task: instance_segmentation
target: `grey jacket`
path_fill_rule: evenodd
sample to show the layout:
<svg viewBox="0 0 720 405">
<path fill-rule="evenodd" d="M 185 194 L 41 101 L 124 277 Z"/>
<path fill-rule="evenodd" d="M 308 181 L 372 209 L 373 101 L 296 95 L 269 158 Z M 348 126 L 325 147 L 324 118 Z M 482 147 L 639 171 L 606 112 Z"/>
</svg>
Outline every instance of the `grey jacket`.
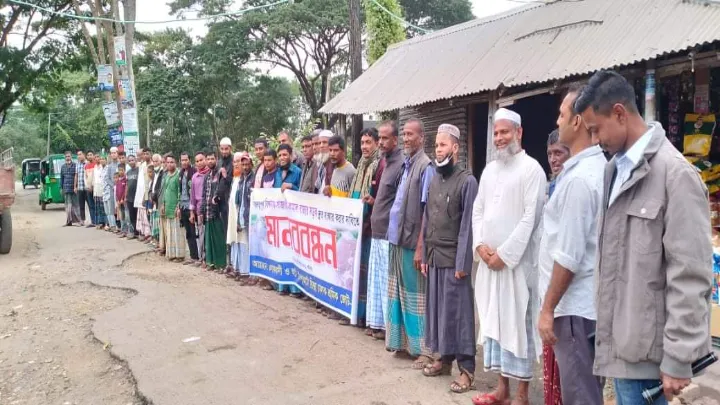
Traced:
<svg viewBox="0 0 720 405">
<path fill-rule="evenodd" d="M 606 165 L 604 185 L 604 203 L 601 211 L 596 279 L 596 300 L 597 314 L 595 375 L 631 379 L 658 379 L 661 373 L 678 378 L 691 378 L 691 363 L 710 351 L 709 323 L 712 270 L 711 261 L 712 253 L 707 189 L 694 169 L 666 138 L 660 123 L 654 123 L 655 129 L 642 157 L 627 181 L 623 184 L 615 201 L 608 207 L 609 196 L 616 173 L 615 157 Z"/>
</svg>

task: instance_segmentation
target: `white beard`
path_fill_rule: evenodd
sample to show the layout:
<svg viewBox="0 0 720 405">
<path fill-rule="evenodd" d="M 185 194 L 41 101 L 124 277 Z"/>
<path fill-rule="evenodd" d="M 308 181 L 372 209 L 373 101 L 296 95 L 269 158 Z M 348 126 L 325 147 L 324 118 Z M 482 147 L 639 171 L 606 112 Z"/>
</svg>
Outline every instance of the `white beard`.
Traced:
<svg viewBox="0 0 720 405">
<path fill-rule="evenodd" d="M 512 157 L 521 151 L 520 144 L 515 137 L 511 142 L 507 144 L 507 146 L 501 149 L 495 148 L 494 155 L 495 155 L 495 159 L 499 160 L 504 163 L 508 162 Z"/>
<path fill-rule="evenodd" d="M 319 163 L 323 164 L 327 162 L 329 158 L 329 153 L 318 153 L 313 156 L 313 160 L 317 163 Z"/>
</svg>

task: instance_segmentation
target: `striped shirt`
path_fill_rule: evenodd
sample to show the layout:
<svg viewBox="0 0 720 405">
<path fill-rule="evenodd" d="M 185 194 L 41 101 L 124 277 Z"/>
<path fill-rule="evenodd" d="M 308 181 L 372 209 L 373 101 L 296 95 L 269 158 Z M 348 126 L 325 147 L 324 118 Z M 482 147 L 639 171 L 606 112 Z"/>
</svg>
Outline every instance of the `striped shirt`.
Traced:
<svg viewBox="0 0 720 405">
<path fill-rule="evenodd" d="M 77 190 L 80 191 L 86 191 L 85 170 L 86 165 L 87 164 L 78 162 L 76 165 L 77 186 Z"/>
<path fill-rule="evenodd" d="M 339 197 L 349 197 L 352 184 L 356 171 L 355 167 L 351 163 L 346 161 L 343 166 L 336 166 L 333 171 L 330 185 L 331 189 L 331 195 Z"/>
</svg>

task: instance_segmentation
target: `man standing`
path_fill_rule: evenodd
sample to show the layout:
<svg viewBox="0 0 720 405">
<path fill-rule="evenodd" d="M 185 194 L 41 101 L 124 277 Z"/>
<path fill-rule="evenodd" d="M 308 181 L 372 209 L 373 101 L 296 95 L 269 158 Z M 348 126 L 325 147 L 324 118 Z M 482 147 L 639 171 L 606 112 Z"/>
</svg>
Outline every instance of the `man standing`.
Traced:
<svg viewBox="0 0 720 405">
<path fill-rule="evenodd" d="M 135 197 L 132 202 L 137 211 L 137 219 L 134 225 L 139 237 L 140 241 L 145 242 L 151 238 L 151 230 L 148 217 L 148 211 L 144 200 L 150 183 L 148 166 L 152 164 L 151 159 L 152 154 L 149 148 L 141 148 L 139 152 L 138 158 L 140 162 L 138 166 L 138 179 Z"/>
<path fill-rule="evenodd" d="M 196 263 L 199 259 L 197 244 L 196 230 L 194 221 L 191 221 L 191 195 L 192 181 L 195 171 L 192 167 L 188 152 L 183 152 L 180 156 L 181 167 L 179 175 L 180 191 L 180 200 L 179 204 L 180 210 L 180 225 L 185 231 L 185 236 L 189 250 L 189 257 L 185 263 L 187 265 Z"/>
<path fill-rule="evenodd" d="M 510 399 L 509 377 L 518 381 L 518 389 L 514 399 L 516 404 L 528 404 L 528 390 L 538 352 L 540 348 L 536 341 L 536 323 L 534 319 L 538 309 L 537 279 L 535 265 L 537 252 L 537 230 L 541 217 L 546 188 L 546 176 L 539 163 L 525 153 L 521 146 L 522 126 L 520 114 L 501 107 L 494 115 L 494 134 L 495 160 L 487 165 L 482 174 L 473 210 L 473 248 L 480 260 L 477 272 L 475 298 L 481 323 L 481 330 L 478 342 L 484 346 L 484 369 L 498 374 L 498 388 L 492 393 L 481 394 L 472 400 L 477 404 L 502 403 Z"/>
<path fill-rule="evenodd" d="M 382 168 L 379 164 L 380 160 L 380 153 L 378 147 L 378 131 L 374 128 L 367 128 L 360 132 L 362 156 L 358 164 L 358 168 L 350 188 L 350 198 L 362 200 L 364 204 L 361 250 L 360 270 L 358 319 L 364 321 L 366 317 L 367 291 L 368 285 L 368 266 L 371 244 L 371 229 L 370 220 L 372 212 L 372 206 L 368 202 L 377 195 L 378 184 L 382 174 Z M 343 325 L 349 325 L 349 320 L 343 317 L 339 322 Z M 371 335 L 373 333 L 368 329 Z"/>
<path fill-rule="evenodd" d="M 425 136 L 423 123 L 418 119 L 410 119 L 405 124 L 403 130 L 403 140 L 405 151 L 405 157 L 397 194 L 391 208 L 387 236 L 390 244 L 388 290 L 388 308 L 386 345 L 389 350 L 404 351 L 417 358 L 413 365 L 413 369 L 421 370 L 433 361 L 424 340 L 425 326 L 426 280 L 420 271 L 423 245 L 421 231 L 424 208 L 427 198 L 427 191 L 435 172 L 428 157 L 423 150 Z"/>
<path fill-rule="evenodd" d="M 277 152 L 271 149 L 267 149 L 265 153 L 263 159 L 263 175 L 258 188 L 276 188 L 277 170 Z"/>
<path fill-rule="evenodd" d="M 370 221 L 372 234 L 368 270 L 368 290 L 366 323 L 369 329 L 366 333 L 378 340 L 384 340 L 388 307 L 388 290 L 389 256 L 390 247 L 387 236 L 390 214 L 396 195 L 398 182 L 403 170 L 403 160 L 402 151 L 397 147 L 398 143 L 399 129 L 394 121 L 385 121 L 378 126 L 379 138 L 379 148 L 384 156 L 378 165 L 383 170 L 378 177 L 377 196 L 365 196 L 365 202 L 372 207 Z"/>
<path fill-rule="evenodd" d="M 114 177 L 117 172 L 119 163 L 118 160 L 118 151 L 116 147 L 112 147 L 110 150 L 110 160 L 107 164 L 105 171 L 103 201 L 105 211 L 108 221 L 109 230 L 113 232 L 117 232 L 117 227 L 115 214 L 116 212 L 116 206 L 114 188 Z"/>
<path fill-rule="evenodd" d="M 125 200 L 126 210 L 128 218 L 128 233 L 127 235 L 128 239 L 136 239 L 138 235 L 136 226 L 137 222 L 138 208 L 134 205 L 137 192 L 138 180 L 141 175 L 134 155 L 129 155 L 127 159 L 129 169 L 126 174 L 127 182 L 127 186 Z"/>
<path fill-rule="evenodd" d="M 279 169 L 275 172 L 275 182 L 274 186 L 283 190 L 288 190 L 299 191 L 302 173 L 301 169 L 292 162 L 293 151 L 291 146 L 287 144 L 281 144 L 278 148 Z"/>
<path fill-rule="evenodd" d="M 94 195 L 94 171 L 97 157 L 95 155 L 92 151 L 88 151 L 86 155 L 85 174 L 86 201 L 90 217 L 90 222 L 87 226 L 87 228 L 94 228 L 97 224 L 97 216 Z"/>
<path fill-rule="evenodd" d="M 170 154 L 166 158 L 165 174 L 163 175 L 161 206 L 160 210 L 161 220 L 165 222 L 163 236 L 165 241 L 161 244 L 165 250 L 165 255 L 171 262 L 183 262 L 185 255 L 185 242 L 180 230 L 180 224 L 179 220 L 180 212 L 179 202 L 180 198 L 180 188 L 179 175 L 174 156 Z"/>
<path fill-rule="evenodd" d="M 314 179 L 312 175 L 314 167 L 313 135 L 309 135 L 302 138 L 301 142 L 302 144 L 302 151 L 304 159 L 304 163 L 300 167 L 302 171 L 300 192 L 314 193 Z"/>
<path fill-rule="evenodd" d="M 196 267 L 204 263 L 205 257 L 205 227 L 202 220 L 203 214 L 202 207 L 202 203 L 204 199 L 204 189 L 205 179 L 211 169 L 207 166 L 206 155 L 204 152 L 200 151 L 195 154 L 195 173 L 192 177 L 190 192 L 191 192 L 190 209 L 190 223 L 195 225 L 196 230 L 198 258 L 195 262 Z"/>
<path fill-rule="evenodd" d="M 348 198 L 352 182 L 356 172 L 355 168 L 351 163 L 346 160 L 346 147 L 345 140 L 339 136 L 334 136 L 328 140 L 328 148 L 330 156 L 330 160 L 333 166 L 332 177 L 330 181 L 330 185 L 325 187 L 324 195 L 328 196 L 343 197 Z"/>
<path fill-rule="evenodd" d="M 219 177 L 218 181 L 216 199 L 216 203 L 219 207 L 224 229 L 227 233 L 228 221 L 228 200 L 232 184 L 233 163 L 232 148 L 232 142 L 228 137 L 224 137 L 220 142 L 220 157 L 217 164 Z"/>
<path fill-rule="evenodd" d="M 72 226 L 80 223 L 80 219 L 78 209 L 78 195 L 76 191 L 76 183 L 77 172 L 76 165 L 72 159 L 72 153 L 66 150 L 65 155 L 65 162 L 61 169 L 61 182 L 64 199 L 66 218 L 65 226 Z"/>
<path fill-rule="evenodd" d="M 595 294 L 597 314 L 594 374 L 614 378 L 617 405 L 643 404 L 642 391 L 662 382 L 665 396 L 654 403 L 664 405 L 689 384 L 692 373 L 691 364 L 710 351 L 709 316 L 712 279 L 710 222 L 707 189 L 694 169 L 669 142 L 660 122 L 645 123 L 638 111 L 633 86 L 617 72 L 602 71 L 594 74 L 574 105 L 591 134 L 596 135 L 602 148 L 614 157 L 605 167 L 603 200 L 601 208 Z"/>
<path fill-rule="evenodd" d="M 474 380 L 476 347 L 473 286 L 471 276 L 473 262 L 472 243 L 472 211 L 478 185 L 471 172 L 457 166 L 460 132 L 456 125 L 442 124 L 438 129 L 436 140 L 436 154 L 435 167 L 437 174 L 431 182 L 423 220 L 424 251 L 423 256 L 422 272 L 428 280 L 425 334 L 426 345 L 434 353 L 439 353 L 441 357 L 423 369 L 423 374 L 430 377 L 442 374 L 450 374 L 453 361 L 457 361 L 460 377 L 450 385 L 451 392 L 464 393 L 473 387 Z"/>
<path fill-rule="evenodd" d="M 220 209 L 216 199 L 218 183 L 220 174 L 216 164 L 216 158 L 213 152 L 207 153 L 207 161 L 209 170 L 204 180 L 203 191 L 203 198 L 201 206 L 202 215 L 199 219 L 199 222 L 204 224 L 205 228 L 204 234 L 205 238 L 205 265 L 208 271 L 224 270 L 227 264 L 226 256 L 226 235 L 220 215 Z"/>
<path fill-rule="evenodd" d="M 556 179 L 562 170 L 565 162 L 570 156 L 570 152 L 567 146 L 563 144 L 559 141 L 559 133 L 557 129 L 552 131 L 548 137 L 547 146 L 547 151 L 548 161 L 551 171 L 549 178 L 548 191 L 548 198 L 551 196 L 555 188 Z"/>
<path fill-rule="evenodd" d="M 594 290 L 593 273 L 596 260 L 597 238 L 597 218 L 602 206 L 603 173 L 606 161 L 600 147 L 592 145 L 592 139 L 581 118 L 572 108 L 578 95 L 578 90 L 571 90 L 561 103 L 558 121 L 559 142 L 569 148 L 571 156 L 556 179 L 556 187 L 544 210 L 542 237 L 539 252 L 539 293 L 543 301 L 538 323 L 539 332 L 544 344 L 553 346 L 560 375 L 563 405 L 601 405 L 603 401 L 603 381 L 593 375 L 592 364 L 594 359 L 595 307 L 591 298 Z"/>
<path fill-rule="evenodd" d="M 74 186 L 78 201 L 79 215 L 82 225 L 85 225 L 86 218 L 85 213 L 85 208 L 87 197 L 86 172 L 86 164 L 87 164 L 85 155 L 82 151 L 78 151 L 77 154 L 78 161 L 76 164 L 76 172 L 74 182 Z"/>
<path fill-rule="evenodd" d="M 254 171 L 254 188 L 262 188 L 262 180 L 265 174 L 264 162 L 265 152 L 269 150 L 268 141 L 262 138 L 257 138 L 254 143 L 254 151 L 258 164 Z"/>
<path fill-rule="evenodd" d="M 322 130 L 318 136 L 318 152 L 315 159 L 315 166 L 316 166 L 314 175 L 315 179 L 315 189 L 318 194 L 324 194 L 327 186 L 330 186 L 333 172 L 334 166 L 330 159 L 329 148 L 329 139 L 333 137 L 333 133 L 328 130 Z"/>
<path fill-rule="evenodd" d="M 287 145 L 294 149 L 293 139 L 287 131 L 283 131 L 278 134 L 278 141 L 280 145 Z M 299 167 L 303 166 L 305 162 L 304 156 L 293 153 L 292 158 L 292 163 Z"/>
<path fill-rule="evenodd" d="M 250 156 L 247 152 L 242 152 L 239 157 L 241 170 L 241 173 L 234 199 L 234 205 L 237 211 L 237 221 L 236 225 L 237 233 L 236 242 L 231 247 L 231 253 L 232 263 L 236 273 L 236 280 L 240 281 L 240 285 L 255 285 L 258 280 L 249 277 L 249 229 L 250 195 L 253 182 L 252 173 L 252 162 Z"/>
</svg>

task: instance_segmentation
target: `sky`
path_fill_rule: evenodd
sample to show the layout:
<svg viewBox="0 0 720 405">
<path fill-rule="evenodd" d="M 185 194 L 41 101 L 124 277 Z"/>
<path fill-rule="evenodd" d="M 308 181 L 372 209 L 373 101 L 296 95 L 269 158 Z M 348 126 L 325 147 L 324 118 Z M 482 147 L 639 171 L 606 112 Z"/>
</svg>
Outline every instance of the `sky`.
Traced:
<svg viewBox="0 0 720 405">
<path fill-rule="evenodd" d="M 166 3 L 167 0 L 145 0 L 147 1 L 137 2 L 137 21 L 155 21 L 172 19 L 173 17 L 169 15 L 170 10 Z M 515 1 L 511 0 L 471 0 L 474 15 L 479 18 L 502 12 L 514 7 L 521 6 L 520 0 Z M 202 36 L 206 31 L 204 21 L 187 21 L 167 24 L 140 25 L 136 28 L 146 31 L 154 31 L 163 30 L 169 27 L 176 28 L 180 27 L 191 30 L 193 36 Z M 191 13 L 187 13 L 188 18 L 194 15 Z"/>
</svg>

